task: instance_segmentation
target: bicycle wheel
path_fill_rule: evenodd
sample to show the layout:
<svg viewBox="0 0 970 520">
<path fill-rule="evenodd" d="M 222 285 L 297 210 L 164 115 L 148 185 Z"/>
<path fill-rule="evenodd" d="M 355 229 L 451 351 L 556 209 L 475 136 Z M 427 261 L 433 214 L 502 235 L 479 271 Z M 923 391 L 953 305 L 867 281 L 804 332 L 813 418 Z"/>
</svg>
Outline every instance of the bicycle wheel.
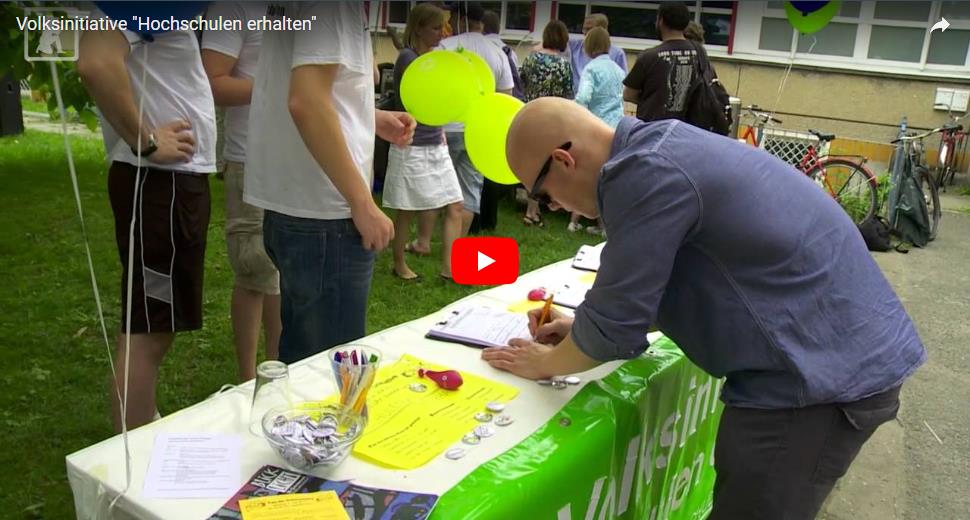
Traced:
<svg viewBox="0 0 970 520">
<path fill-rule="evenodd" d="M 837 201 L 856 224 L 860 224 L 872 218 L 876 212 L 877 202 L 877 182 L 875 177 L 866 169 L 859 164 L 843 159 L 833 158 L 823 160 L 816 166 L 806 173 L 811 179 Z"/>
<path fill-rule="evenodd" d="M 920 185 L 926 204 L 930 227 L 929 240 L 934 240 L 937 235 L 939 223 L 941 216 L 941 209 L 938 186 L 936 180 L 932 178 L 927 168 L 919 168 L 917 172 L 919 176 Z"/>
</svg>

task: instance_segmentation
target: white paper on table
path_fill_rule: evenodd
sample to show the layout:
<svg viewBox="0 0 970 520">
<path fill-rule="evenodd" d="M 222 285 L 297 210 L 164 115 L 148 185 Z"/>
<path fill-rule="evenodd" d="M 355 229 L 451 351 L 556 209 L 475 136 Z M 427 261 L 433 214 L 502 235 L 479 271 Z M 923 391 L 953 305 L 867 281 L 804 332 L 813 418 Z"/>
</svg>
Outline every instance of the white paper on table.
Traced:
<svg viewBox="0 0 970 520">
<path fill-rule="evenodd" d="M 240 486 L 241 447 L 242 441 L 238 435 L 231 435 L 207 433 L 159 433 L 155 439 L 152 455 L 144 482 L 143 496 L 153 498 L 225 498 L 233 495 Z"/>
<path fill-rule="evenodd" d="M 582 245 L 574 257 L 572 264 L 572 268 L 589 271 L 598 271 L 600 264 L 600 254 L 606 242 L 593 246 L 587 245 Z"/>
<path fill-rule="evenodd" d="M 451 311 L 442 321 L 435 324 L 427 334 L 429 338 L 455 342 L 482 347 L 499 347 L 508 345 L 510 339 L 519 338 L 532 339 L 528 326 L 528 319 L 526 315 L 484 307 L 470 306 Z"/>
<path fill-rule="evenodd" d="M 553 303 L 567 308 L 576 309 L 585 299 L 586 292 L 591 288 L 589 285 L 580 283 L 563 284 L 553 292 Z"/>
</svg>

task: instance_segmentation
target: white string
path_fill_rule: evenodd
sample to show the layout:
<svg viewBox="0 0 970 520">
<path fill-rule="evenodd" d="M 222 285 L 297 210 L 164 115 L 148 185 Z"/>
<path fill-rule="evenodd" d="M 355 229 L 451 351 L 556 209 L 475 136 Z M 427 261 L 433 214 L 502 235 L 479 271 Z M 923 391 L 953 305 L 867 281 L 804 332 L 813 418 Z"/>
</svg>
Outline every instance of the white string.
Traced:
<svg viewBox="0 0 970 520">
<path fill-rule="evenodd" d="M 797 42 L 796 47 L 791 53 L 789 62 L 787 66 L 781 82 L 778 89 L 776 99 L 770 110 L 769 116 L 773 118 L 778 107 L 794 62 L 797 49 Z M 805 54 L 810 54 L 817 43 L 817 37 L 813 35 L 813 42 Z"/>
<path fill-rule="evenodd" d="M 121 417 L 122 435 L 125 453 L 126 483 L 124 489 L 113 499 L 108 508 L 109 518 L 112 511 L 119 499 L 126 495 L 131 485 L 131 454 L 128 440 L 127 417 L 127 403 L 129 384 L 133 282 L 134 243 L 136 215 L 138 211 L 139 197 L 139 187 L 141 183 L 143 110 L 147 79 L 148 47 L 147 43 L 142 42 L 143 52 L 143 62 L 141 84 L 141 92 L 139 96 L 138 119 L 138 130 L 136 148 L 136 173 L 135 177 L 132 214 L 129 228 L 128 261 L 128 272 L 126 284 L 126 303 L 124 387 L 121 399 Z"/>
</svg>

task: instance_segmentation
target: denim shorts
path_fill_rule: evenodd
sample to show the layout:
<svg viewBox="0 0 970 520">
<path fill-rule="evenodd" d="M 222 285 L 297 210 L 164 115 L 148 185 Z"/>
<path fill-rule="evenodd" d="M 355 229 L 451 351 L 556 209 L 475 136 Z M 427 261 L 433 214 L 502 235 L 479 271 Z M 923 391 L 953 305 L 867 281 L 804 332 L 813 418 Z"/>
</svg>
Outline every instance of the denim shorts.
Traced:
<svg viewBox="0 0 970 520">
<path fill-rule="evenodd" d="M 364 249 L 361 236 L 350 219 L 324 220 L 295 217 L 267 210 L 264 217 L 263 230 L 266 251 L 280 273 L 282 330 L 279 348 L 279 359 L 286 363 L 291 363 L 365 336 L 367 303 L 376 253 Z"/>
<path fill-rule="evenodd" d="M 473 165 L 466 149 L 463 132 L 446 132 L 447 143 L 454 168 L 457 174 L 463 197 L 463 209 L 476 214 L 480 213 L 481 194 L 484 181 L 484 177 Z"/>
</svg>

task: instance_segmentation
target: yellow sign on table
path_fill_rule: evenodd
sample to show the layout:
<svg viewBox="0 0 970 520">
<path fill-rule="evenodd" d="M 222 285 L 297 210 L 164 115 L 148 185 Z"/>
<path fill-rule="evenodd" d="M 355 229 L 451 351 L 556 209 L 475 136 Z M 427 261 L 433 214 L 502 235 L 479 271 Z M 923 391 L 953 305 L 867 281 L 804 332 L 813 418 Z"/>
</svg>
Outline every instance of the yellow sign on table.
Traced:
<svg viewBox="0 0 970 520">
<path fill-rule="evenodd" d="M 323 491 L 319 492 L 294 494 L 284 494 L 247 499 L 238 501 L 243 520 L 303 520 L 307 519 L 322 520 L 350 520 L 342 503 L 334 491 Z"/>
<path fill-rule="evenodd" d="M 404 354 L 395 364 L 381 368 L 367 398 L 369 422 L 362 437 L 355 445 L 354 455 L 384 466 L 400 469 L 414 469 L 427 463 L 472 430 L 479 424 L 474 417 L 476 413 L 485 411 L 486 404 L 493 401 L 508 402 L 517 396 L 518 388 L 488 380 L 466 372 L 462 372 L 463 384 L 459 389 L 451 391 L 440 389 L 431 379 L 418 377 L 418 369 L 443 370 L 448 369 Z M 409 387 L 417 382 L 426 386 L 425 392 L 416 392 Z"/>
</svg>

